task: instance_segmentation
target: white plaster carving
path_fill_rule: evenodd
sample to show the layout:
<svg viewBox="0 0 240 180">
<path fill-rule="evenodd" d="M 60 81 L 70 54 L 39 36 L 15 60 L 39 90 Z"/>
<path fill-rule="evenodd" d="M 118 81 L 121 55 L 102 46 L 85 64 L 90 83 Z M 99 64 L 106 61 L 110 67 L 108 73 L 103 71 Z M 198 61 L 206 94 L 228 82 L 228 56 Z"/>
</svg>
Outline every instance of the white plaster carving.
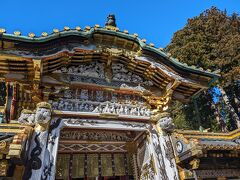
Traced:
<svg viewBox="0 0 240 180">
<path fill-rule="evenodd" d="M 18 119 L 18 122 L 21 123 L 31 125 L 35 125 L 40 123 L 44 124 L 49 122 L 51 118 L 51 109 L 44 107 L 37 107 L 36 112 L 34 113 L 29 110 L 23 109 Z"/>
<path fill-rule="evenodd" d="M 133 73 L 127 69 L 126 68 L 124 65 L 125 64 L 117 63 L 113 63 L 112 66 L 113 76 L 113 80 L 125 82 L 129 82 L 132 83 L 145 85 L 150 86 L 151 86 L 154 84 L 150 81 L 146 81 L 141 77 L 138 75 Z"/>
<path fill-rule="evenodd" d="M 19 118 L 18 117 L 18 122 L 22 124 L 26 124 L 33 125 L 35 124 L 35 114 L 30 112 L 23 112 L 22 110 L 22 112 Z"/>
<path fill-rule="evenodd" d="M 124 122 L 107 120 L 91 119 L 73 119 L 65 118 L 67 119 L 62 119 L 64 126 L 71 127 L 77 127 L 93 129 L 95 128 L 98 129 L 106 129 L 123 130 L 142 131 L 143 131 L 147 129 L 149 125 L 145 123 L 135 122 Z"/>
<path fill-rule="evenodd" d="M 169 132 L 173 131 L 175 127 L 172 121 L 172 118 L 168 117 L 163 117 L 165 118 L 161 118 L 159 121 L 159 124 L 162 130 Z"/>
<path fill-rule="evenodd" d="M 53 73 L 63 73 L 77 75 L 81 76 L 90 77 L 101 78 L 101 79 L 105 78 L 104 73 L 104 64 L 96 61 L 97 62 L 90 62 L 92 63 L 77 66 L 63 67 L 59 70 L 54 71 Z"/>
<path fill-rule="evenodd" d="M 146 106 L 138 104 L 136 105 L 132 105 L 127 101 L 126 100 L 126 104 L 114 103 L 108 101 L 106 102 L 100 102 L 88 101 L 68 100 L 61 100 L 59 101 L 51 101 L 48 103 L 52 104 L 53 109 L 56 110 L 66 111 L 87 112 L 99 113 L 108 114 L 123 115 L 127 115 L 145 117 L 150 117 L 152 113 L 150 109 Z"/>
</svg>

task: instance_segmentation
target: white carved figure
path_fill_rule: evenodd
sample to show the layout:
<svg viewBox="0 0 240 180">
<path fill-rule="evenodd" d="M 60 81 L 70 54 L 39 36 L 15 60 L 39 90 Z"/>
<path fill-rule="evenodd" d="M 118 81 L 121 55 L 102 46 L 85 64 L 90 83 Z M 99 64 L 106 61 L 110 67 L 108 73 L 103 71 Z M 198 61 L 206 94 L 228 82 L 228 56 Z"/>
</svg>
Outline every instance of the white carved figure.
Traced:
<svg viewBox="0 0 240 180">
<path fill-rule="evenodd" d="M 68 102 L 69 101 L 65 101 L 64 104 L 64 110 L 66 110 L 67 112 L 68 108 L 67 110 Z"/>
<path fill-rule="evenodd" d="M 79 66 L 62 67 L 61 70 L 57 70 L 52 73 L 63 73 L 76 75 L 88 77 L 102 78 L 103 80 L 104 76 L 104 64 L 96 61 L 97 62 L 92 62 L 88 64 L 79 65 Z"/>
<path fill-rule="evenodd" d="M 37 106 L 35 117 L 35 122 L 37 123 L 41 123 L 45 124 L 49 122 L 51 119 L 51 105 L 45 102 L 40 102 L 42 103 L 38 103 Z"/>
<path fill-rule="evenodd" d="M 81 103 L 80 108 L 79 106 L 79 111 L 82 111 L 84 108 L 84 103 Z"/>
<path fill-rule="evenodd" d="M 127 115 L 128 113 L 128 107 L 126 105 L 124 108 L 124 114 Z"/>
<path fill-rule="evenodd" d="M 68 99 L 72 98 L 72 94 L 73 94 L 71 90 L 65 90 L 64 93 L 64 97 L 66 98 L 70 98 Z"/>
<path fill-rule="evenodd" d="M 110 113 L 109 106 L 108 102 L 104 108 L 103 107 L 103 112 L 101 113 Z"/>
<path fill-rule="evenodd" d="M 59 110 L 63 110 L 64 108 L 64 101 L 62 99 L 59 103 L 58 108 Z"/>
<path fill-rule="evenodd" d="M 89 111 L 89 105 L 86 103 L 84 107 L 84 111 Z"/>
<path fill-rule="evenodd" d="M 113 104 L 110 106 L 110 113 L 116 114 L 115 107 L 117 105 Z"/>
<path fill-rule="evenodd" d="M 24 109 L 24 111 L 23 109 L 19 118 L 18 117 L 18 122 L 20 123 L 32 125 L 35 125 L 39 123 L 43 124 L 48 123 L 51 119 L 51 105 L 45 102 L 40 102 L 42 103 L 38 103 L 37 106 L 36 112 L 34 114 L 32 111 Z"/>
<path fill-rule="evenodd" d="M 58 109 L 58 105 L 59 107 L 58 102 L 53 102 L 52 105 L 53 110 L 54 109 Z"/>
<path fill-rule="evenodd" d="M 111 101 L 113 102 L 117 102 L 117 94 L 116 93 L 112 93 L 112 96 Z"/>
<path fill-rule="evenodd" d="M 96 91 L 96 100 L 100 102 L 104 100 L 103 93 L 103 91 Z"/>
<path fill-rule="evenodd" d="M 97 106 L 93 111 L 93 112 L 98 113 L 100 112 L 99 106 Z"/>
<path fill-rule="evenodd" d="M 143 110 L 145 110 L 144 115 L 146 116 L 150 116 L 151 114 L 151 110 L 146 108 Z"/>
<path fill-rule="evenodd" d="M 18 122 L 24 124 L 34 125 L 35 121 L 35 115 L 32 111 L 24 109 L 24 111 L 23 109 L 19 118 L 18 117 Z"/>
<path fill-rule="evenodd" d="M 67 106 L 67 110 L 69 111 L 73 111 L 73 103 L 70 101 Z"/>
<path fill-rule="evenodd" d="M 80 98 L 83 100 L 88 100 L 88 90 L 84 89 L 81 90 Z"/>
<path fill-rule="evenodd" d="M 140 116 L 149 117 L 151 114 L 151 110 L 145 105 L 145 101 L 139 97 L 127 94 L 120 95 L 114 92 L 111 93 L 110 101 L 108 101 L 108 95 L 104 96 L 104 91 L 98 91 L 89 91 L 88 89 L 84 89 L 70 90 L 69 89 L 64 92 L 63 98 L 61 98 L 57 101 L 49 100 L 49 102 L 52 106 L 54 110 L 69 111 L 89 112 L 100 113 L 107 113 L 119 115 L 125 115 Z"/>
<path fill-rule="evenodd" d="M 142 104 L 136 104 L 136 102 L 132 104 L 130 100 L 127 100 L 123 103 L 111 102 L 107 101 L 102 103 L 93 101 L 84 101 L 86 100 L 79 102 L 79 100 L 60 100 L 59 102 L 53 101 L 49 101 L 50 103 L 54 105 L 54 109 L 58 110 L 67 111 L 75 111 L 86 112 L 103 113 L 107 113 L 123 115 L 143 116 L 148 117 L 151 115 L 151 110 L 147 107 Z"/>
<path fill-rule="evenodd" d="M 89 109 L 91 113 L 94 109 L 93 105 L 91 104 L 90 103 L 89 108 Z"/>
<path fill-rule="evenodd" d="M 159 124 L 162 130 L 169 132 L 173 131 L 174 129 L 174 124 L 172 122 L 172 118 L 168 117 L 163 117 L 165 118 L 161 118 L 159 121 Z"/>
</svg>

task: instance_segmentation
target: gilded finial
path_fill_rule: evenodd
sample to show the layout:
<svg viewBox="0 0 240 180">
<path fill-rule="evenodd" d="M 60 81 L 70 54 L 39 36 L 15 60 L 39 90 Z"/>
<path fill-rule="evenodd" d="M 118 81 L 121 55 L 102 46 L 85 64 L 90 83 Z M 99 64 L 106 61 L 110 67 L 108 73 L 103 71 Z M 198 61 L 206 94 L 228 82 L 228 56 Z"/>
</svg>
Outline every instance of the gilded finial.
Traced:
<svg viewBox="0 0 240 180">
<path fill-rule="evenodd" d="M 127 30 L 122 31 L 126 34 L 130 33 L 127 31 L 129 30 Z"/>
<path fill-rule="evenodd" d="M 100 26 L 101 25 L 97 24 L 96 23 L 95 28 L 99 28 Z"/>
<path fill-rule="evenodd" d="M 14 35 L 19 36 L 21 35 L 21 32 L 19 31 L 14 31 Z"/>
<path fill-rule="evenodd" d="M 87 31 L 88 31 L 92 28 L 90 26 L 86 26 L 85 29 Z"/>
<path fill-rule="evenodd" d="M 80 26 L 76 26 L 75 30 L 76 29 L 78 31 L 82 30 L 81 29 L 81 27 Z"/>
<path fill-rule="evenodd" d="M 158 49 L 161 51 L 165 50 L 161 47 Z"/>
<path fill-rule="evenodd" d="M 167 56 L 170 57 L 171 57 L 171 53 L 167 53 Z"/>
<path fill-rule="evenodd" d="M 43 32 L 42 35 L 44 37 L 48 36 L 48 33 L 47 32 Z"/>
<path fill-rule="evenodd" d="M 53 31 L 55 33 L 59 33 L 59 30 L 56 28 L 54 28 Z"/>
<path fill-rule="evenodd" d="M 139 36 L 137 35 L 139 34 L 135 33 L 133 35 L 135 38 Z"/>
<path fill-rule="evenodd" d="M 6 30 L 4 28 L 0 28 L 0 33 L 6 33 Z"/>
<path fill-rule="evenodd" d="M 117 26 L 116 23 L 115 15 L 113 14 L 109 14 L 107 18 L 107 23 L 106 21 L 105 26 L 111 26 L 116 27 Z"/>
<path fill-rule="evenodd" d="M 144 39 L 140 40 L 144 43 L 146 43 L 146 39 Z"/>
<path fill-rule="evenodd" d="M 67 26 L 65 26 L 64 29 L 64 31 L 69 31 L 71 29 Z"/>
<path fill-rule="evenodd" d="M 149 46 L 154 47 L 154 44 L 152 43 L 150 43 Z"/>
<path fill-rule="evenodd" d="M 35 34 L 31 32 L 28 34 L 29 37 L 34 38 L 35 36 Z"/>
</svg>

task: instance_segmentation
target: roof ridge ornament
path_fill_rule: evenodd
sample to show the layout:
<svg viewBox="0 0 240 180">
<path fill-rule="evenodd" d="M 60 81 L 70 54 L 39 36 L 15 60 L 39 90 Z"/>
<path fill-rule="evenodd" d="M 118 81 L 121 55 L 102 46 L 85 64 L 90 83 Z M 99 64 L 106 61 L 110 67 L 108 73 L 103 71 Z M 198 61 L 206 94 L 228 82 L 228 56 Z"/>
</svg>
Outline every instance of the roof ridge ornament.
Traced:
<svg viewBox="0 0 240 180">
<path fill-rule="evenodd" d="M 105 26 L 109 26 L 118 27 L 116 26 L 116 22 L 115 15 L 114 14 L 109 14 L 107 18 L 107 23 L 106 21 Z"/>
<path fill-rule="evenodd" d="M 115 15 L 113 14 L 109 14 L 107 18 L 107 20 L 105 24 L 105 28 L 109 30 L 118 31 L 119 31 L 119 29 L 116 24 L 116 22 Z"/>
</svg>

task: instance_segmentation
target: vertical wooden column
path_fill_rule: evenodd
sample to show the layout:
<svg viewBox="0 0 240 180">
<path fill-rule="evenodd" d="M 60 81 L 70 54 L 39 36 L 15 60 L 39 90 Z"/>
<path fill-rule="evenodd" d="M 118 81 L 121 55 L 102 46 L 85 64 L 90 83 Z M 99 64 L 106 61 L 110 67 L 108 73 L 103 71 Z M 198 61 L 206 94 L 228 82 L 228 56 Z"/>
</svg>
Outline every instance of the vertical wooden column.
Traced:
<svg viewBox="0 0 240 180">
<path fill-rule="evenodd" d="M 112 162 L 112 168 L 113 176 L 115 179 L 115 165 L 114 158 L 114 154 L 112 152 L 111 156 Z"/>
<path fill-rule="evenodd" d="M 16 180 L 22 180 L 25 167 L 23 166 L 16 165 L 15 168 L 13 176 Z"/>
<path fill-rule="evenodd" d="M 10 120 L 14 120 L 16 117 L 15 118 L 16 114 L 16 108 L 17 110 L 16 106 L 17 94 L 17 83 L 13 83 L 12 86 L 12 98 L 10 110 Z"/>
<path fill-rule="evenodd" d="M 101 155 L 102 154 L 98 153 L 98 169 L 99 175 L 98 176 L 100 180 L 102 176 L 102 168 L 101 159 Z"/>
<path fill-rule="evenodd" d="M 35 113 L 34 120 L 35 124 L 34 131 L 32 135 L 31 144 L 31 146 L 29 150 L 28 161 L 24 175 L 23 179 L 35 180 L 38 179 L 46 179 L 47 176 L 48 178 L 51 171 L 53 164 L 50 157 L 50 153 L 48 149 L 49 135 L 54 127 L 49 128 L 50 123 L 51 119 L 51 105 L 45 102 L 42 102 L 37 104 L 36 115 Z M 48 165 L 45 164 L 48 162 Z"/>
<path fill-rule="evenodd" d="M 70 156 L 69 165 L 69 169 L 68 180 L 72 180 L 72 169 L 73 161 L 72 163 L 73 159 L 73 155 L 71 152 Z"/>
<path fill-rule="evenodd" d="M 134 179 L 138 180 L 139 176 L 138 178 L 138 173 L 137 162 L 137 158 L 135 153 L 132 154 L 133 164 L 134 168 L 133 169 L 134 173 L 133 171 L 134 177 Z"/>
<path fill-rule="evenodd" d="M 174 154 L 173 149 L 171 138 L 171 134 L 173 130 L 174 126 L 172 125 L 172 121 L 171 116 L 170 118 L 168 114 L 167 115 L 159 119 L 157 123 L 153 127 L 151 132 L 154 134 L 154 137 L 158 138 L 158 143 L 157 147 L 155 144 L 155 149 L 157 149 L 158 162 L 160 166 L 160 173 L 163 174 L 170 179 L 175 179 L 175 180 L 179 179 L 179 176 L 177 167 Z"/>
<path fill-rule="evenodd" d="M 128 164 L 127 159 L 127 155 L 128 154 L 124 153 L 124 160 L 125 172 L 125 176 L 127 180 L 128 178 L 128 174 L 129 176 L 128 169 Z"/>
<path fill-rule="evenodd" d="M 35 102 L 39 102 L 43 100 L 43 98 L 41 93 L 42 93 L 40 89 L 39 88 L 40 84 L 41 86 L 41 81 L 43 68 L 43 64 L 41 59 L 33 59 L 34 72 L 33 83 L 33 96 L 31 97 Z"/>
<path fill-rule="evenodd" d="M 84 165 L 84 174 L 85 178 L 83 179 L 87 180 L 87 165 L 88 167 L 87 159 L 87 154 L 85 152 Z"/>
<path fill-rule="evenodd" d="M 146 152 L 149 154 L 145 154 L 141 171 L 141 178 L 143 179 L 147 179 L 147 178 L 156 180 L 165 179 L 171 179 L 178 180 L 179 178 L 175 160 L 173 152 L 172 145 L 169 135 L 170 135 L 171 123 L 171 118 L 169 117 L 164 117 L 163 119 L 161 115 L 159 120 L 156 122 L 158 123 L 154 122 L 149 126 L 149 131 L 148 131 L 146 147 L 147 148 Z"/>
<path fill-rule="evenodd" d="M 12 84 L 9 82 L 7 82 L 6 85 L 6 93 L 7 91 L 6 96 L 6 106 L 5 115 L 6 121 L 7 123 L 10 122 L 11 107 L 13 105 L 11 104 L 12 100 L 13 96 L 12 98 L 13 93 L 12 90 L 13 92 L 12 88 Z"/>
<path fill-rule="evenodd" d="M 44 170 L 43 168 L 43 172 L 41 176 L 42 179 L 54 180 L 55 178 L 56 169 L 57 159 L 58 146 L 59 142 L 60 135 L 60 131 L 62 127 L 62 122 L 60 118 L 56 117 L 57 118 L 52 119 L 50 124 L 48 137 L 47 142 L 47 146 L 43 164 Z M 72 166 L 72 161 L 71 164 Z"/>
</svg>

